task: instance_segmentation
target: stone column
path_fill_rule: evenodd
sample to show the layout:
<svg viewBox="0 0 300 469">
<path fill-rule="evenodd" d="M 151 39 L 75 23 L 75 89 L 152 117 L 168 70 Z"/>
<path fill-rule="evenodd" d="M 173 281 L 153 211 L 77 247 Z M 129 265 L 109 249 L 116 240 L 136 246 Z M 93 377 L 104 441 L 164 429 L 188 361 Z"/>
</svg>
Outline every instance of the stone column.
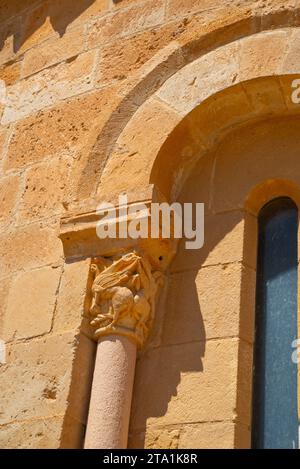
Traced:
<svg viewBox="0 0 300 469">
<path fill-rule="evenodd" d="M 123 256 L 117 260 L 108 261 L 100 258 L 92 266 L 94 280 L 92 288 L 93 300 L 90 312 L 91 318 L 91 325 L 94 331 L 94 336 L 97 341 L 97 352 L 86 433 L 85 444 L 85 449 L 123 449 L 127 447 L 128 434 L 137 348 L 143 346 L 150 332 L 154 318 L 156 293 L 162 281 L 162 275 L 159 271 L 153 272 L 150 263 L 135 252 Z"/>
</svg>

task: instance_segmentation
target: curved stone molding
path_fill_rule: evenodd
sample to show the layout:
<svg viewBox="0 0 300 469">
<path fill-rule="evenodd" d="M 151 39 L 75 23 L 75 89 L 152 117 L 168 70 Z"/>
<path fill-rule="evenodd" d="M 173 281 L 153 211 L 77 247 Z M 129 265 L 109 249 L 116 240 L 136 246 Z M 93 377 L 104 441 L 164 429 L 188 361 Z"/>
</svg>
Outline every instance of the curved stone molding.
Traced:
<svg viewBox="0 0 300 469">
<path fill-rule="evenodd" d="M 94 261 L 91 268 L 94 275 L 92 290 L 93 299 L 90 311 L 91 320 L 90 324 L 94 330 L 94 336 L 95 340 L 108 335 L 121 335 L 129 338 L 141 348 L 147 339 L 154 319 L 156 294 L 163 281 L 163 274 L 159 271 L 153 271 L 149 261 L 135 252 L 131 252 L 114 261 L 101 258 Z"/>
<path fill-rule="evenodd" d="M 78 198 L 88 198 L 99 189 L 99 167 L 103 171 L 111 157 L 114 148 L 118 147 L 118 139 L 137 111 L 137 102 L 141 108 L 156 93 L 163 84 L 174 77 L 185 66 L 204 56 L 210 51 L 227 45 L 242 38 L 250 37 L 256 34 L 272 32 L 278 29 L 285 29 L 299 26 L 299 4 L 292 6 L 282 0 L 278 0 L 271 5 L 255 4 L 255 8 L 250 8 L 247 2 L 237 8 L 236 4 L 232 9 L 227 5 L 218 9 L 219 18 L 214 15 L 208 18 L 204 28 L 202 21 L 188 21 L 176 41 L 171 41 L 150 60 L 136 71 L 127 83 L 122 85 L 122 99 L 115 107 L 109 119 L 103 127 L 90 154 L 86 158 L 84 168 L 78 184 Z M 261 53 L 261 47 L 258 51 L 258 57 L 268 61 L 268 57 Z M 289 41 L 291 47 L 297 48 L 296 42 Z M 89 185 L 84 184 L 88 174 L 89 180 Z M 212 72 L 217 64 L 213 63 Z M 212 87 L 211 81 L 208 88 Z M 162 122 L 159 117 L 158 122 Z M 234 57 L 229 60 L 233 61 Z"/>
<path fill-rule="evenodd" d="M 105 194 L 127 192 L 130 180 L 130 187 L 145 188 L 150 182 L 161 192 L 168 201 L 175 201 L 181 189 L 178 180 L 183 180 L 182 173 L 188 174 L 195 161 L 213 146 L 222 132 L 251 119 L 259 119 L 265 116 L 298 113 L 300 106 L 291 102 L 292 83 L 295 78 L 299 78 L 300 70 L 297 50 L 300 39 L 299 28 L 288 27 L 269 31 L 263 31 L 237 39 L 198 57 L 183 67 L 166 80 L 138 109 L 119 135 L 103 172 L 97 194 L 98 198 L 104 198 Z M 168 155 L 166 164 L 160 160 L 167 146 Z M 195 143 L 194 147 L 183 145 L 186 139 Z M 147 132 L 145 132 L 145 122 L 147 122 Z"/>
</svg>

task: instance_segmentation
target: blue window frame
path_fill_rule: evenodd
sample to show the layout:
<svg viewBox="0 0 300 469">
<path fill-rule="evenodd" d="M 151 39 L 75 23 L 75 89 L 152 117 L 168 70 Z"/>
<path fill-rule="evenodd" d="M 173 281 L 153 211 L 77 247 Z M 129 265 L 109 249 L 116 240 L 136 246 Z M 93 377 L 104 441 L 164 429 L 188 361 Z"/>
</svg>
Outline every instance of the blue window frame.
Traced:
<svg viewBox="0 0 300 469">
<path fill-rule="evenodd" d="M 259 215 L 258 259 L 257 266 L 256 315 L 253 388 L 252 440 L 252 448 L 299 448 L 298 435 L 297 386 L 297 366 L 292 359 L 293 348 L 292 343 L 297 337 L 297 248 L 298 210 L 292 200 L 286 197 L 282 197 L 273 200 L 263 207 Z"/>
</svg>

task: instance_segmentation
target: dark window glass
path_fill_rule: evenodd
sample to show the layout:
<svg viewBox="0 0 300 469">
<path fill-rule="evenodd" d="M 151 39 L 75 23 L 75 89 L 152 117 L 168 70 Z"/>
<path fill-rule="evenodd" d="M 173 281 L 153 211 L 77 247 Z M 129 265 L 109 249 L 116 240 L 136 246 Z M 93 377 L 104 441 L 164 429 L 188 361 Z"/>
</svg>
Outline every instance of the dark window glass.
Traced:
<svg viewBox="0 0 300 469">
<path fill-rule="evenodd" d="M 297 376 L 297 364 L 293 363 L 292 356 L 293 350 L 292 343 L 297 337 L 297 245 L 298 211 L 294 203 L 288 198 L 278 198 L 267 204 L 261 211 L 259 217 L 258 263 L 257 268 L 256 323 L 254 359 L 253 404 L 252 429 L 252 448 L 298 448 Z"/>
</svg>

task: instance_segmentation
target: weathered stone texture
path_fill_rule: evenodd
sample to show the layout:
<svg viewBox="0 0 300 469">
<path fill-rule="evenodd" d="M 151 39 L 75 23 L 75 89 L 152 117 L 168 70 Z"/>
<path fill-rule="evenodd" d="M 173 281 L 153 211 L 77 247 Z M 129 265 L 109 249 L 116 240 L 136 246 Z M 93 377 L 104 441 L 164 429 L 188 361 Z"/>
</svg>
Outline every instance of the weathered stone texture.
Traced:
<svg viewBox="0 0 300 469">
<path fill-rule="evenodd" d="M 3 160 L 6 154 L 8 143 L 11 134 L 11 130 L 9 126 L 5 127 L 0 126 L 0 163 L 1 173 L 1 177 L 3 176 L 2 172 Z"/>
<path fill-rule="evenodd" d="M 27 165 L 61 154 L 70 154 L 78 152 L 91 142 L 95 142 L 96 136 L 111 111 L 109 108 L 113 103 L 112 89 L 106 89 L 93 92 L 89 94 L 71 99 L 51 108 L 39 111 L 31 116 L 21 120 L 15 127 L 10 143 L 6 160 L 4 166 L 6 170 L 22 168 Z"/>
<path fill-rule="evenodd" d="M 185 426 L 181 433 L 179 443 L 181 448 L 210 449 L 232 449 L 234 446 L 234 439 L 235 425 L 231 422 L 226 421 L 222 422 L 210 422 Z"/>
<path fill-rule="evenodd" d="M 156 99 L 151 101 L 145 107 L 142 112 L 137 111 L 132 121 L 128 126 L 128 131 L 124 139 L 121 138 L 114 152 L 115 157 L 108 162 L 103 173 L 103 180 L 100 189 L 105 192 L 118 194 L 127 189 L 125 185 L 128 181 L 121 176 L 125 173 L 129 174 L 137 186 L 139 179 L 142 180 L 147 169 L 147 162 L 151 154 L 156 154 L 163 143 L 166 135 L 171 127 L 175 127 L 179 120 L 178 114 L 164 103 Z M 156 135 L 156 139 L 147 139 L 147 135 L 145 135 L 145 126 Z M 143 146 L 143 152 L 138 151 Z"/>
<path fill-rule="evenodd" d="M 18 223 L 21 224 L 43 218 L 52 216 L 55 214 L 63 211 L 62 201 L 67 200 L 68 184 L 68 178 L 70 170 L 72 164 L 72 160 L 60 158 L 29 168 L 25 173 L 25 188 L 22 197 L 22 202 L 19 209 Z"/>
<path fill-rule="evenodd" d="M 255 272 L 251 269 L 244 267 L 238 263 L 233 263 L 202 268 L 198 271 L 187 271 L 172 275 L 168 287 L 168 303 L 166 308 L 163 339 L 163 344 L 177 344 L 200 340 L 224 337 L 238 336 L 240 331 L 240 321 L 250 322 L 255 300 Z M 243 329 L 250 339 L 252 329 L 249 324 L 243 324 Z"/>
<path fill-rule="evenodd" d="M 40 0 L 31 1 L 33 0 L 23 0 L 20 4 L 19 0 L 4 0 L 1 2 L 0 9 L 0 17 L 2 20 L 11 18 L 21 14 L 29 8 L 36 4 Z"/>
<path fill-rule="evenodd" d="M 0 64 L 8 63 L 16 58 L 17 54 L 15 54 L 14 43 L 20 35 L 21 27 L 21 17 L 17 16 L 15 19 L 6 21 L 1 23 L 0 30 L 0 42 L 1 46 L 0 57 Z"/>
<path fill-rule="evenodd" d="M 166 24 L 158 28 L 148 29 L 132 36 L 126 37 L 120 41 L 119 39 L 104 45 L 101 49 L 101 51 L 97 73 L 97 82 L 99 86 L 103 86 L 112 82 L 120 80 L 124 82 L 134 74 L 138 70 L 142 68 L 147 62 L 160 53 L 182 33 L 183 29 L 183 23 L 179 19 L 176 24 Z M 111 59 L 112 55 L 114 58 L 113 62 Z"/>
<path fill-rule="evenodd" d="M 245 40 L 239 52 L 240 53 L 241 69 L 243 72 L 241 75 L 241 79 L 246 80 L 259 76 L 262 71 L 267 75 L 272 75 L 280 67 L 285 56 L 285 52 L 287 51 L 290 40 L 291 40 L 288 31 L 280 31 L 274 35 L 274 32 L 262 36 L 256 35 Z M 263 49 L 263 60 L 257 60 L 258 55 Z"/>
<path fill-rule="evenodd" d="M 8 86 L 12 85 L 17 82 L 20 78 L 21 70 L 21 62 L 17 61 L 18 62 L 13 62 L 8 64 L 2 65 L 0 68 L 0 80 L 3 80 L 6 86 Z"/>
<path fill-rule="evenodd" d="M 59 448 L 59 443 L 64 421 L 63 416 L 53 416 L 55 417 L 45 418 L 37 420 L 32 420 L 12 423 L 5 425 L 0 425 L 0 449 L 55 449 Z"/>
<path fill-rule="evenodd" d="M 1 265 L 0 270 L 1 276 L 6 276 L 19 270 L 34 268 L 49 264 L 55 265 L 61 261 L 62 251 L 60 242 L 57 236 L 57 230 L 52 227 L 44 227 L 39 223 L 25 226 L 10 232 L 2 234 L 0 238 L 0 251 Z"/>
<path fill-rule="evenodd" d="M 11 279 L 10 277 L 6 277 L 1 280 L 0 293 L 0 337 L 4 336 L 3 335 L 4 322 L 4 318 L 7 306 L 7 302 L 9 291 L 9 290 L 11 283 Z"/>
<path fill-rule="evenodd" d="M 52 327 L 52 323 L 55 310 L 57 292 L 61 273 L 61 269 L 57 268 L 45 267 L 45 268 L 34 270 L 20 274 L 14 278 L 10 288 L 4 320 L 5 325 L 2 337 L 5 341 L 10 341 L 14 338 L 19 339 L 26 338 L 26 339 L 48 333 Z"/>
<path fill-rule="evenodd" d="M 71 30 L 66 32 L 61 38 L 57 37 L 51 38 L 32 49 L 27 52 L 24 57 L 22 69 L 22 78 L 38 72 L 43 69 L 61 62 L 67 59 L 69 59 L 78 55 L 84 51 L 84 31 L 82 26 L 80 27 L 72 28 Z"/>
<path fill-rule="evenodd" d="M 247 6 L 251 6 L 251 4 L 255 4 L 255 0 L 245 0 L 241 2 L 237 0 L 230 1 L 226 0 L 169 0 L 167 6 L 167 16 L 174 17 L 183 15 L 187 15 L 193 13 L 202 12 L 206 12 L 210 10 L 228 6 L 231 7 Z"/>
<path fill-rule="evenodd" d="M 267 179 L 284 179 L 299 183 L 298 172 L 294 170 L 298 166 L 299 156 L 298 150 L 300 129 L 299 117 L 295 116 L 294 118 L 279 119 L 274 121 L 266 121 L 240 130 L 224 140 L 218 149 L 214 186 L 213 208 L 217 213 L 242 207 L 242 201 L 250 191 L 252 187 Z M 237 172 L 240 176 L 233 186 L 228 187 L 225 181 L 232 172 Z M 222 196 L 226 192 L 226 199 Z M 263 160 L 263 166 L 259 163 Z M 222 156 L 226 154 L 226 159 Z"/>
<path fill-rule="evenodd" d="M 2 119 L 2 123 L 5 124 L 18 120 L 34 112 L 57 103 L 59 101 L 66 98 L 89 91 L 93 88 L 93 72 L 96 55 L 95 51 L 89 51 L 68 62 L 57 65 L 56 67 L 43 70 L 38 74 L 23 80 L 8 88 L 7 95 L 7 104 Z"/>
<path fill-rule="evenodd" d="M 92 48 L 104 43 L 110 41 L 112 37 L 125 36 L 138 32 L 144 29 L 152 27 L 162 23 L 164 12 L 164 0 L 150 0 L 152 1 L 138 2 L 130 8 L 123 11 L 119 10 L 103 18 L 97 19 L 91 23 L 88 36 L 88 47 Z"/>
<path fill-rule="evenodd" d="M 149 427 L 147 433 L 144 432 L 140 433 L 134 433 L 129 436 L 128 447 L 130 448 L 141 449 L 145 448 L 150 449 L 158 449 L 162 448 L 167 449 L 177 449 L 178 447 L 180 431 L 180 427 L 175 426 L 170 428 L 155 428 Z"/>
<path fill-rule="evenodd" d="M 0 369 L 2 387 L 6 391 L 2 397 L 1 421 L 2 425 L 16 422 L 50 417 L 59 415 L 63 416 L 66 410 L 70 381 L 71 369 L 76 341 L 72 333 L 50 336 L 35 340 L 10 346 L 8 352 L 7 364 Z M 18 386 L 14 385 L 18 381 Z"/>
<path fill-rule="evenodd" d="M 14 210 L 16 206 L 16 202 L 18 198 L 18 194 L 20 189 L 20 175 L 12 175 L 0 179 L 0 226 L 9 223 L 12 219 L 14 214 Z"/>
<path fill-rule="evenodd" d="M 163 347 L 149 351 L 138 363 L 135 385 L 136 391 L 134 395 L 131 426 L 132 430 L 144 429 L 146 422 L 150 425 L 156 423 L 162 425 L 169 425 L 183 423 L 235 419 L 235 397 L 237 381 L 237 363 L 235 358 L 238 348 L 238 341 L 234 339 L 221 339 Z M 205 401 L 205 407 L 198 404 Z"/>
<path fill-rule="evenodd" d="M 82 316 L 85 312 L 84 309 L 90 265 L 90 259 L 67 263 L 65 265 L 59 292 L 54 324 L 54 331 L 66 331 L 78 328 L 81 322 Z"/>
</svg>

